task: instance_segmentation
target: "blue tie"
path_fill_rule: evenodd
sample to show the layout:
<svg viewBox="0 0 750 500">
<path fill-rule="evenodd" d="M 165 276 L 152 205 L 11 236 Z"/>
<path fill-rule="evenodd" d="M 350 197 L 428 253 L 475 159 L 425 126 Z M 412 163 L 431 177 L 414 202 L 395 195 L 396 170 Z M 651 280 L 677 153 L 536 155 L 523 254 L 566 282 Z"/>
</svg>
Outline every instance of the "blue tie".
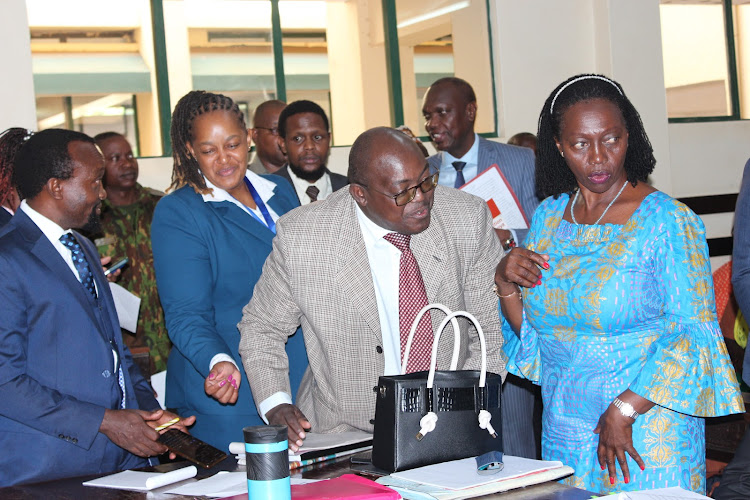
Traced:
<svg viewBox="0 0 750 500">
<path fill-rule="evenodd" d="M 456 179 L 454 185 L 455 188 L 459 188 L 465 184 L 465 179 L 462 171 L 466 164 L 466 162 L 456 161 L 452 163 L 452 164 L 456 170 Z"/>
<path fill-rule="evenodd" d="M 95 300 L 97 296 L 91 269 L 80 244 L 72 233 L 66 233 L 61 236 L 60 241 L 72 252 L 72 259 L 79 276 L 80 281 Z M 121 392 L 121 397 L 120 408 L 126 408 L 126 396 L 124 375 L 122 370 L 122 366 L 119 360 L 119 355 L 116 344 L 112 342 L 113 355 L 117 360 L 118 382 Z"/>
<path fill-rule="evenodd" d="M 60 240 L 72 253 L 72 259 L 79 276 L 79 280 L 89 292 L 93 298 L 97 297 L 95 285 L 94 286 L 93 274 L 84 254 L 81 246 L 71 232 L 61 235 Z"/>
</svg>

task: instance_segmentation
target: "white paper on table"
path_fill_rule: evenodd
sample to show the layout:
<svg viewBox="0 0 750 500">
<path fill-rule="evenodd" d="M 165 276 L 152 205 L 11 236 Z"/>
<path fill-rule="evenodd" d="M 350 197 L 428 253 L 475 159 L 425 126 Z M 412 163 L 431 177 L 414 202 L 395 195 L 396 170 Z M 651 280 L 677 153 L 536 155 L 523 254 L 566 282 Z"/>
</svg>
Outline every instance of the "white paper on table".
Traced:
<svg viewBox="0 0 750 500">
<path fill-rule="evenodd" d="M 118 284 L 109 282 L 121 328 L 133 333 L 135 333 L 137 328 L 137 324 L 141 299 Z"/>
<path fill-rule="evenodd" d="M 99 487 L 120 489 L 142 491 L 147 491 L 184 480 L 193 477 L 197 474 L 197 470 L 195 466 L 189 466 L 180 469 L 165 473 L 153 472 L 145 472 L 128 470 L 100 478 L 89 481 L 83 483 L 83 485 Z"/>
<path fill-rule="evenodd" d="M 461 190 L 479 197 L 487 202 L 493 215 L 493 227 L 501 229 L 529 229 L 528 221 L 515 194 L 496 163 L 467 183 L 460 187 Z M 493 204 L 497 209 L 498 215 L 493 208 Z M 501 222 L 496 222 L 499 217 Z"/>
<path fill-rule="evenodd" d="M 594 497 L 609 500 L 696 500 L 700 499 L 711 500 L 706 496 L 686 490 L 680 487 L 670 487 L 664 488 L 646 490 L 623 492 L 619 493 L 615 496 L 609 495 L 598 497 Z"/>
<path fill-rule="evenodd" d="M 156 399 L 162 409 L 166 409 L 165 402 L 166 373 L 166 370 L 153 374 L 150 378 L 150 383 L 152 388 L 156 394 Z"/>
<path fill-rule="evenodd" d="M 397 478 L 451 490 L 458 490 L 482 485 L 518 477 L 564 466 L 560 461 L 542 461 L 506 455 L 503 458 L 504 467 L 502 471 L 491 475 L 478 475 L 475 457 L 441 463 L 394 473 L 390 476 Z"/>
<path fill-rule="evenodd" d="M 301 459 L 301 455 L 308 452 L 340 447 L 367 441 L 372 440 L 372 434 L 361 431 L 348 431 L 337 433 L 319 433 L 307 432 L 303 445 L 296 453 L 289 450 L 290 461 L 296 461 Z M 245 455 L 245 444 L 242 442 L 232 442 L 229 446 L 230 453 L 240 455 Z"/>
<path fill-rule="evenodd" d="M 178 494 L 188 496 L 205 496 L 217 498 L 221 498 L 236 495 L 247 494 L 248 490 L 247 485 L 247 472 L 220 472 L 212 476 L 205 479 L 180 486 L 166 491 L 166 493 L 173 494 Z M 307 479 L 291 478 L 291 484 L 303 484 L 317 481 Z"/>
</svg>

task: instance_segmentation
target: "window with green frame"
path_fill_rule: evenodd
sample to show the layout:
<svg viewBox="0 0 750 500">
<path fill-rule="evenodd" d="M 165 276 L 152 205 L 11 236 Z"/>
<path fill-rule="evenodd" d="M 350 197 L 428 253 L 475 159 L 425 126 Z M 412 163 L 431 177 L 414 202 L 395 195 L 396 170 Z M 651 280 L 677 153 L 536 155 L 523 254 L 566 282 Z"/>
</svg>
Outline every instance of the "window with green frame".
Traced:
<svg viewBox="0 0 750 500">
<path fill-rule="evenodd" d="M 670 122 L 714 121 L 746 119 L 750 113 L 750 80 L 745 75 L 750 68 L 750 0 L 660 0 L 660 11 L 662 35 L 662 46 L 668 117 Z"/>
<path fill-rule="evenodd" d="M 133 90 L 119 105 L 123 115 L 120 128 L 127 127 L 133 143 L 141 145 L 141 155 L 170 155 L 169 137 L 171 108 L 188 90 L 201 89 L 223 93 L 242 103 L 249 121 L 256 106 L 267 99 L 295 100 L 308 99 L 319 103 L 329 115 L 334 145 L 348 145 L 365 129 L 381 125 L 408 125 L 417 135 L 425 136 L 421 115 L 421 98 L 431 82 L 443 76 L 461 76 L 474 86 L 482 110 L 476 131 L 490 135 L 496 134 L 488 0 L 244 0 L 101 0 L 107 4 L 99 17 L 87 11 L 84 24 L 76 26 L 76 5 L 68 5 L 61 32 L 74 30 L 106 39 L 93 50 L 83 43 L 79 54 L 71 43 L 62 48 L 83 62 L 89 60 L 96 73 L 88 76 L 99 84 L 91 101 L 122 93 L 131 80 L 113 77 L 117 72 L 94 61 L 119 57 L 133 68 Z M 91 92 L 73 78 L 65 89 L 71 103 L 82 102 Z M 127 3 L 129 9 L 141 9 L 129 22 L 118 22 L 106 13 Z M 55 28 L 30 24 L 32 33 L 54 36 Z M 59 96 L 36 91 L 40 109 Z M 51 0 L 29 0 L 30 9 L 44 10 Z M 111 32 L 121 33 L 124 43 L 119 49 L 108 36 Z M 68 4 L 85 3 L 89 0 L 69 0 Z"/>
</svg>

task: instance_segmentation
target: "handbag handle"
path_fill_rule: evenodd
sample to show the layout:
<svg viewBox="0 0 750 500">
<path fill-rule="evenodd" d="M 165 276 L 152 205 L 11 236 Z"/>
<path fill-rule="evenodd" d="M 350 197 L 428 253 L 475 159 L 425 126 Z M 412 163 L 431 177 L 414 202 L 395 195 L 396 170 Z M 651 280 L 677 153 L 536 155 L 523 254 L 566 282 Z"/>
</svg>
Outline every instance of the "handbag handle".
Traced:
<svg viewBox="0 0 750 500">
<path fill-rule="evenodd" d="M 481 365 L 479 383 L 479 388 L 484 388 L 486 381 L 486 343 L 483 331 L 477 319 L 470 313 L 466 311 L 456 311 L 447 315 L 443 320 L 439 326 L 433 344 L 430 366 L 427 382 L 427 389 L 431 390 L 433 386 L 436 367 L 437 349 L 442 331 L 449 321 L 456 321 L 456 316 L 463 316 L 469 319 L 474 325 L 476 329 L 480 340 L 481 360 Z M 434 411 L 431 410 L 420 419 L 420 430 L 416 436 L 417 441 L 421 441 L 425 435 L 435 429 L 438 417 Z M 485 409 L 481 409 L 478 415 L 478 419 L 479 427 L 486 430 L 494 438 L 498 437 L 491 423 L 491 414 Z M 460 341 L 458 337 L 458 331 L 454 325 L 454 330 L 456 333 L 454 344 L 454 352 Z M 455 366 L 451 369 L 455 370 Z"/>
<path fill-rule="evenodd" d="M 451 310 L 442 304 L 434 303 L 423 307 L 416 316 L 409 333 L 404 351 L 404 356 L 401 368 L 401 375 L 405 374 L 408 363 L 410 351 L 416 329 L 424 314 L 431 309 L 439 309 L 445 313 L 447 318 L 452 314 Z M 454 333 L 454 348 L 450 368 L 451 371 L 455 371 L 457 367 L 460 345 L 460 339 L 458 323 L 454 316 L 450 319 Z M 438 329 L 438 333 L 433 342 L 433 351 L 439 341 L 440 333 L 447 323 L 445 320 Z"/>
<path fill-rule="evenodd" d="M 481 350 L 481 363 L 479 383 L 479 387 L 485 388 L 486 374 L 486 343 L 483 331 L 477 319 L 470 313 L 466 311 L 455 311 L 446 316 L 441 323 L 438 328 L 433 345 L 430 367 L 427 382 L 427 388 L 432 389 L 434 380 L 434 376 L 436 368 L 437 348 L 442 331 L 449 321 L 454 321 L 457 316 L 463 316 L 470 320 L 474 325 L 477 331 L 479 337 Z M 456 327 L 454 326 L 456 333 L 454 343 L 454 355 L 456 354 L 460 341 Z M 453 365 L 451 370 L 456 370 Z"/>
</svg>

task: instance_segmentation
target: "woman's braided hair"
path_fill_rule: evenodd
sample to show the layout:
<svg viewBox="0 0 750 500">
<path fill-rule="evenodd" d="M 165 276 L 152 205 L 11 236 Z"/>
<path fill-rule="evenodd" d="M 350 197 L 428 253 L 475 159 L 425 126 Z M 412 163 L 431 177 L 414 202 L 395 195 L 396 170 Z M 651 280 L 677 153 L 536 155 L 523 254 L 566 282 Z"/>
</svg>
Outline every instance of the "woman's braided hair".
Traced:
<svg viewBox="0 0 750 500">
<path fill-rule="evenodd" d="M 639 114 L 618 83 L 602 75 L 585 74 L 574 76 L 563 82 L 554 89 L 545 102 L 539 118 L 536 160 L 536 192 L 540 200 L 550 196 L 556 197 L 563 193 L 572 193 L 577 187 L 576 179 L 558 150 L 555 141 L 560 138 L 562 117 L 570 107 L 580 102 L 598 99 L 604 99 L 614 104 L 621 111 L 628 133 L 628 148 L 626 154 L 624 167 L 629 181 L 635 186 L 638 182 L 646 182 L 656 163 L 651 144 L 648 138 Z"/>
<path fill-rule="evenodd" d="M 190 152 L 186 145 L 194 140 L 193 131 L 193 123 L 195 118 L 205 113 L 220 110 L 230 111 L 235 115 L 242 129 L 246 129 L 244 115 L 235 102 L 230 98 L 224 95 L 199 90 L 190 92 L 181 98 L 176 105 L 172 116 L 171 135 L 174 162 L 172 180 L 169 191 L 178 189 L 185 185 L 190 185 L 198 194 L 206 194 L 211 191 L 207 186 L 196 159 Z"/>
<path fill-rule="evenodd" d="M 14 127 L 6 130 L 0 134 L 0 205 L 3 205 L 11 194 L 13 187 L 13 173 L 16 155 L 31 134 L 26 128 Z"/>
</svg>

